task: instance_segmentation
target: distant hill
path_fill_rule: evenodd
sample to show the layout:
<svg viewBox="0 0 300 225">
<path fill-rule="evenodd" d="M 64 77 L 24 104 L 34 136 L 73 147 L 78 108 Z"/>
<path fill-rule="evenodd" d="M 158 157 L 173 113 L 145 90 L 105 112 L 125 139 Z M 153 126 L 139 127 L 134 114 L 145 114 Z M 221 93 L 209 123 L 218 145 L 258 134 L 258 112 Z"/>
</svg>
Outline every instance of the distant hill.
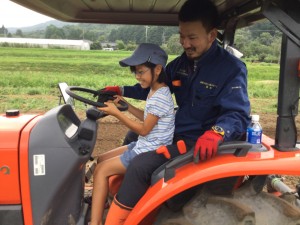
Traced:
<svg viewBox="0 0 300 225">
<path fill-rule="evenodd" d="M 121 26 L 119 25 L 88 23 L 84 23 L 64 22 L 57 20 L 53 19 L 43 23 L 38 24 L 33 26 L 21 27 L 9 27 L 2 31 L 0 26 L 0 37 L 13 37 L 36 38 L 59 39 L 65 39 L 78 40 L 85 39 L 89 40 L 93 42 L 97 41 L 99 39 L 106 41 L 112 29 L 117 29 Z M 22 31 L 17 34 L 17 30 L 21 30 Z M 49 26 L 54 26 L 50 28 Z"/>
<path fill-rule="evenodd" d="M 67 25 L 74 25 L 77 23 L 72 23 L 64 22 L 57 20 L 52 20 L 32 26 L 24 27 L 11 27 L 7 28 L 9 33 L 15 33 L 17 29 L 21 29 L 23 33 L 36 31 L 41 30 L 45 30 L 49 25 L 53 25 L 59 28 L 60 28 Z"/>
</svg>

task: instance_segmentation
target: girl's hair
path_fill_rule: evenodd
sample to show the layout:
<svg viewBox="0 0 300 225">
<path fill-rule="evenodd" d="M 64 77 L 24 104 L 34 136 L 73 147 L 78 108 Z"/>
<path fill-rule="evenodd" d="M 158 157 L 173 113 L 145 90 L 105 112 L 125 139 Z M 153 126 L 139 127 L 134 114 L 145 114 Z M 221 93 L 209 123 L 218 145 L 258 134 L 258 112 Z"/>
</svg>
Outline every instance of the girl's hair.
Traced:
<svg viewBox="0 0 300 225">
<path fill-rule="evenodd" d="M 158 83 L 165 83 L 167 79 L 166 73 L 164 69 L 163 67 L 160 74 L 157 80 Z M 154 69 L 156 66 L 156 65 L 150 62 L 145 62 L 147 63 L 141 64 L 143 65 L 150 69 L 152 77 L 152 82 L 154 78 Z M 133 74 L 136 70 L 135 66 L 130 66 L 130 70 Z"/>
</svg>

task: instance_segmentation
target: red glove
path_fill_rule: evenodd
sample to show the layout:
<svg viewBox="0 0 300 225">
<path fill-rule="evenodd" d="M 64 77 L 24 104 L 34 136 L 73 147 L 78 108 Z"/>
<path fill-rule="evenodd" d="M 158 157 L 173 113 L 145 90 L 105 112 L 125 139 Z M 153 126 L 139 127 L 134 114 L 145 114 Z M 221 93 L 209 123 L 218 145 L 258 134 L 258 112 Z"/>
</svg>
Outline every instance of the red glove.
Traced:
<svg viewBox="0 0 300 225">
<path fill-rule="evenodd" d="M 203 161 L 206 160 L 208 160 L 215 156 L 217 152 L 218 146 L 219 144 L 223 142 L 223 137 L 219 134 L 218 134 L 211 130 L 207 131 L 203 134 L 203 135 L 199 137 L 195 145 L 194 152 L 194 162 L 197 163 L 199 162 L 199 159 Z"/>
<path fill-rule="evenodd" d="M 107 91 L 111 91 L 116 93 L 116 94 L 121 96 L 122 94 L 121 88 L 118 86 L 107 86 L 104 88 L 100 90 L 104 92 Z"/>
</svg>

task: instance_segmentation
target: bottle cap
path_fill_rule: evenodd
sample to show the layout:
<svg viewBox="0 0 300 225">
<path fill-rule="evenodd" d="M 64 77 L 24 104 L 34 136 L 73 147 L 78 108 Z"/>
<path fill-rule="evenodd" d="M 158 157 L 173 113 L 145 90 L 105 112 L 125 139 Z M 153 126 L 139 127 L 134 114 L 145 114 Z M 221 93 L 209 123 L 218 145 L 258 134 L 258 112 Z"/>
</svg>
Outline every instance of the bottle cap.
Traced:
<svg viewBox="0 0 300 225">
<path fill-rule="evenodd" d="M 259 115 L 253 115 L 251 116 L 252 120 L 252 121 L 257 122 L 259 121 Z"/>
</svg>

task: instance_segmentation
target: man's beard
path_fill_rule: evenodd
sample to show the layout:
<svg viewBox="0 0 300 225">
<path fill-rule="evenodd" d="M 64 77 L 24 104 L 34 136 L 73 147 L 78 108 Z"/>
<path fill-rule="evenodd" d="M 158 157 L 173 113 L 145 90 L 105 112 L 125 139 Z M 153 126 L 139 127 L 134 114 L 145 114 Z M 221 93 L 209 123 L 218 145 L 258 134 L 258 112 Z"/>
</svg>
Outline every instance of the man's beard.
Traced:
<svg viewBox="0 0 300 225">
<path fill-rule="evenodd" d="M 192 55 L 195 54 L 196 50 L 196 49 L 192 47 L 193 48 L 188 48 L 184 49 L 185 52 L 188 58 L 192 59 L 196 57 Z"/>
</svg>

